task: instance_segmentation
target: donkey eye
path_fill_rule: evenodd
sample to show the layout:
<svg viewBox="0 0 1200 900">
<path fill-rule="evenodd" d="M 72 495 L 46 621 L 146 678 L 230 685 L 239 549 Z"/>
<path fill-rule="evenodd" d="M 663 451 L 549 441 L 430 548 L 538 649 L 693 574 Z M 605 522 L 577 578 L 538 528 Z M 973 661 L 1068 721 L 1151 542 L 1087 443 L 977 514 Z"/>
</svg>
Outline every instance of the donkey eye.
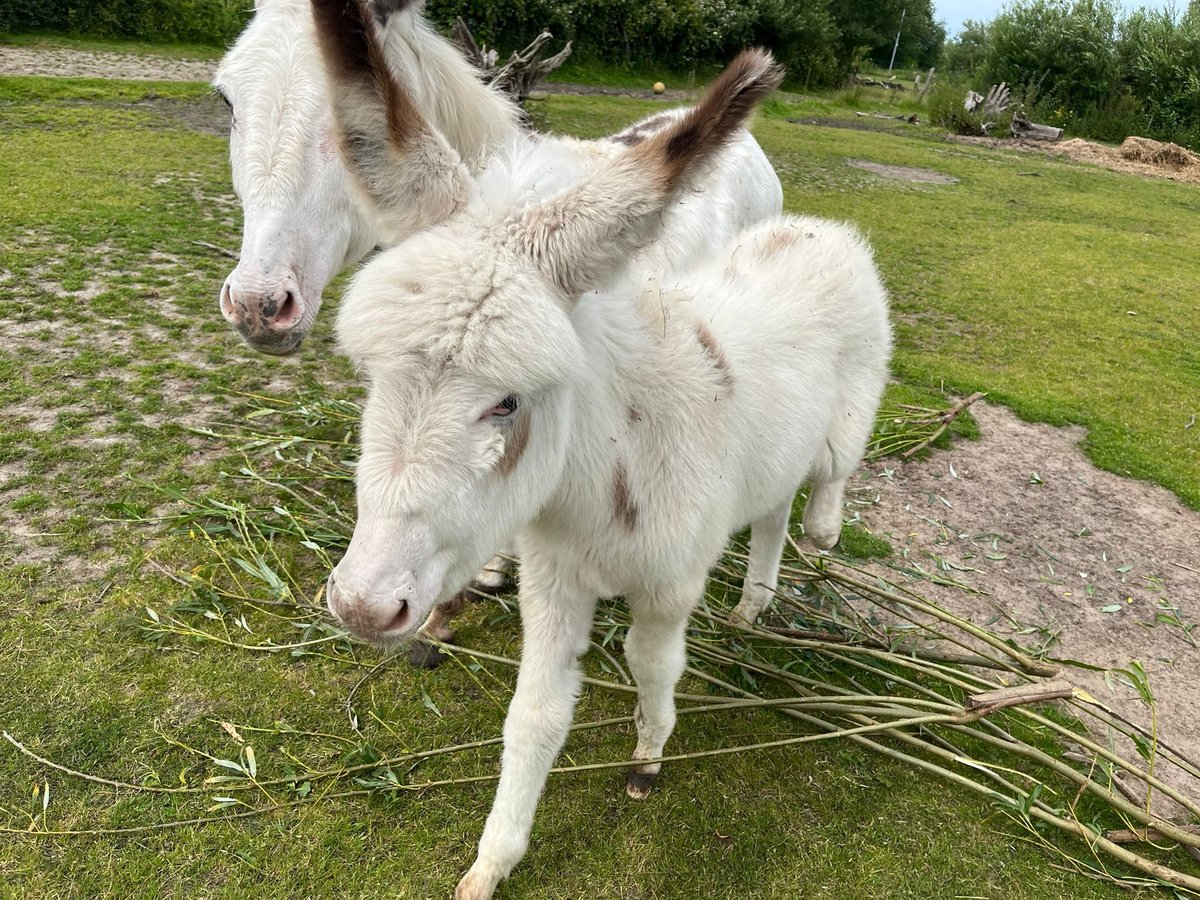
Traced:
<svg viewBox="0 0 1200 900">
<path fill-rule="evenodd" d="M 519 398 L 514 395 L 510 395 L 503 398 L 500 402 L 485 413 L 484 418 L 506 418 L 512 415 L 519 407 L 520 403 Z"/>
<path fill-rule="evenodd" d="M 232 111 L 232 104 L 225 91 L 216 87 L 215 91 L 224 104 Z"/>
</svg>

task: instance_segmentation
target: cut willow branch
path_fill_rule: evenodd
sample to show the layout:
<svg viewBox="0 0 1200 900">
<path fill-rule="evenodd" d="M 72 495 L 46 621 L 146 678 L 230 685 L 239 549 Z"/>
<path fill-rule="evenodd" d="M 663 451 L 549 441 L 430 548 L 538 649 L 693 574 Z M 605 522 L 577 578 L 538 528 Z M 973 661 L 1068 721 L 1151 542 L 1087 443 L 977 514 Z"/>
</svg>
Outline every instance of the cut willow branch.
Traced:
<svg viewBox="0 0 1200 900">
<path fill-rule="evenodd" d="M 1036 660 L 1014 649 L 998 637 L 966 620 L 932 604 L 883 589 L 836 571 L 820 570 L 813 567 L 813 573 L 853 588 L 861 593 L 867 593 L 886 601 L 902 605 L 938 619 L 977 639 L 1010 658 L 1026 673 L 1037 676 L 1050 677 L 1057 675 L 1061 669 Z M 794 540 L 789 536 L 788 540 L 804 561 L 811 566 L 807 554 L 797 546 Z M 838 563 L 836 557 L 827 557 L 823 561 Z"/>
</svg>

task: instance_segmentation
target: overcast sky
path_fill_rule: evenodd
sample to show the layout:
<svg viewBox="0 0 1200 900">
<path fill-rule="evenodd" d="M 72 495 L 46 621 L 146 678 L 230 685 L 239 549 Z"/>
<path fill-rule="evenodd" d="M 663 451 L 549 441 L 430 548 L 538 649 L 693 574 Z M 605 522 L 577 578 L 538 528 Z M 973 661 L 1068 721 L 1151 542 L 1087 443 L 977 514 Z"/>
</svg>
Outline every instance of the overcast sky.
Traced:
<svg viewBox="0 0 1200 900">
<path fill-rule="evenodd" d="M 963 22 L 968 19 L 990 21 L 1002 7 L 1006 5 L 1007 0 L 934 0 L 935 18 L 944 21 L 947 27 L 947 35 L 950 39 L 956 36 Z M 1121 0 L 1121 5 L 1130 10 L 1142 7 L 1165 8 L 1170 4 L 1170 0 Z M 1175 5 L 1178 9 L 1186 8 L 1187 0 L 1179 0 Z"/>
</svg>

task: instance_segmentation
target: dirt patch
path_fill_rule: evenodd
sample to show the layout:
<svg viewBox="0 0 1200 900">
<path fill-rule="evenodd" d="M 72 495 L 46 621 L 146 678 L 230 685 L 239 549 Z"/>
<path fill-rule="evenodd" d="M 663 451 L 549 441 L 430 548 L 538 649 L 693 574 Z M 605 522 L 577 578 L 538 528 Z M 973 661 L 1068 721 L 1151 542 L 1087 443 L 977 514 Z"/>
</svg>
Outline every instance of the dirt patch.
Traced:
<svg viewBox="0 0 1200 900">
<path fill-rule="evenodd" d="M 982 431 L 982 440 L 961 443 L 916 462 L 883 461 L 864 468 L 869 502 L 860 511 L 862 525 L 891 541 L 901 558 L 877 570 L 895 580 L 897 568 L 911 572 L 903 584 L 949 609 L 1025 646 L 1045 646 L 1049 656 L 1079 660 L 1107 670 L 1124 669 L 1134 658 L 1143 662 L 1156 695 L 1161 739 L 1195 759 L 1200 758 L 1200 665 L 1200 627 L 1192 628 L 1200 611 L 1200 513 L 1185 508 L 1174 495 L 1158 487 L 1095 469 L 1079 449 L 1082 428 L 1061 429 L 1019 421 L 1009 410 L 980 403 L 973 408 Z M 1149 728 L 1149 712 L 1123 677 L 1071 669 L 1071 680 L 1129 719 Z M 1177 787 L 1195 794 L 1197 784 L 1189 779 L 1172 779 Z M 968 589 L 931 583 L 930 577 L 964 584 Z"/>
<path fill-rule="evenodd" d="M 859 159 L 848 159 L 846 164 L 852 167 L 864 170 L 883 177 L 911 182 L 948 185 L 959 183 L 959 179 L 931 170 L 927 169 L 894 165 L 887 165 Z"/>
<path fill-rule="evenodd" d="M 698 90 L 667 89 L 663 94 L 656 94 L 650 89 L 617 88 L 554 82 L 545 82 L 533 95 L 535 99 L 538 93 L 583 96 L 610 96 L 640 99 L 662 100 L 672 103 L 681 103 L 694 96 Z"/>
<path fill-rule="evenodd" d="M 897 122 L 885 123 L 884 121 L 859 118 L 852 119 L 831 117 L 807 117 L 803 118 L 787 118 L 789 123 L 813 126 L 838 128 L 871 132 L 885 132 L 894 133 L 898 130 L 894 127 Z"/>
<path fill-rule="evenodd" d="M 64 48 L 0 46 L 0 75 L 26 75 L 164 81 L 209 82 L 217 68 L 217 61 L 158 56 L 86 51 Z"/>
</svg>

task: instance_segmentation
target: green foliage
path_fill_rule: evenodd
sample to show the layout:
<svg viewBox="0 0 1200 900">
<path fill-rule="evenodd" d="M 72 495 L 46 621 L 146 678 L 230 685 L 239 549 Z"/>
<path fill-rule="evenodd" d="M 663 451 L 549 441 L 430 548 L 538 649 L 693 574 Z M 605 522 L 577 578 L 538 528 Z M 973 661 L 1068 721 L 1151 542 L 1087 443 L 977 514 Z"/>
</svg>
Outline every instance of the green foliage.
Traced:
<svg viewBox="0 0 1200 900">
<path fill-rule="evenodd" d="M 990 83 L 1004 82 L 1028 90 L 1037 89 L 1050 102 L 1098 104 L 1115 88 L 1118 71 L 1115 43 L 1117 8 L 1115 0 L 1027 0 L 1005 9 L 990 25 L 990 46 L 985 73 Z"/>
<path fill-rule="evenodd" d="M 792 81 L 807 86 L 835 85 L 845 79 L 861 52 L 886 63 L 890 56 L 902 9 L 908 7 L 896 62 L 928 66 L 937 62 L 945 32 L 933 19 L 931 0 L 890 0 L 882 5 L 861 0 L 811 0 L 802 4 L 781 0 L 522 0 L 508 4 L 494 0 L 430 0 L 426 9 L 432 20 L 445 27 L 461 14 L 479 39 L 508 51 L 523 45 L 544 26 L 558 37 L 575 41 L 575 54 L 587 60 L 628 67 L 655 63 L 689 67 L 721 64 L 745 46 L 760 45 L 770 48 L 788 68 Z"/>
<path fill-rule="evenodd" d="M 978 116 L 967 112 L 963 103 L 964 91 L 958 83 L 944 79 L 935 83 L 928 100 L 928 114 L 930 122 L 953 134 L 977 136 L 983 135 L 982 124 Z"/>
<path fill-rule="evenodd" d="M 51 31 L 111 38 L 134 38 L 164 42 L 187 42 L 223 44 L 233 39 L 244 26 L 252 11 L 252 4 L 239 0 L 93 0 L 89 2 L 74 0 L 39 0 L 33 3 L 23 3 L 16 0 L 0 0 L 0 31 Z"/>
<path fill-rule="evenodd" d="M 944 45 L 942 60 L 943 65 L 948 71 L 974 76 L 985 64 L 989 48 L 987 25 L 977 20 L 967 20 L 956 37 Z"/>
<path fill-rule="evenodd" d="M 924 68 L 935 65 L 940 55 L 945 36 L 944 27 L 935 20 L 931 0 L 832 0 L 831 8 L 841 32 L 837 43 L 839 60 L 851 61 L 860 49 L 864 57 L 885 64 L 891 59 L 898 31 L 901 37 L 896 52 L 896 64 Z"/>
<path fill-rule="evenodd" d="M 1096 139 L 1118 141 L 1133 133 L 1200 148 L 1200 4 L 1194 3 L 1182 15 L 1172 10 L 1138 10 L 1123 16 L 1117 0 L 1018 0 L 989 23 L 968 22 L 956 40 L 947 45 L 944 60 L 948 69 L 974 77 L 977 90 L 1002 80 L 1024 95 L 1025 105 L 1037 119 Z"/>
</svg>

